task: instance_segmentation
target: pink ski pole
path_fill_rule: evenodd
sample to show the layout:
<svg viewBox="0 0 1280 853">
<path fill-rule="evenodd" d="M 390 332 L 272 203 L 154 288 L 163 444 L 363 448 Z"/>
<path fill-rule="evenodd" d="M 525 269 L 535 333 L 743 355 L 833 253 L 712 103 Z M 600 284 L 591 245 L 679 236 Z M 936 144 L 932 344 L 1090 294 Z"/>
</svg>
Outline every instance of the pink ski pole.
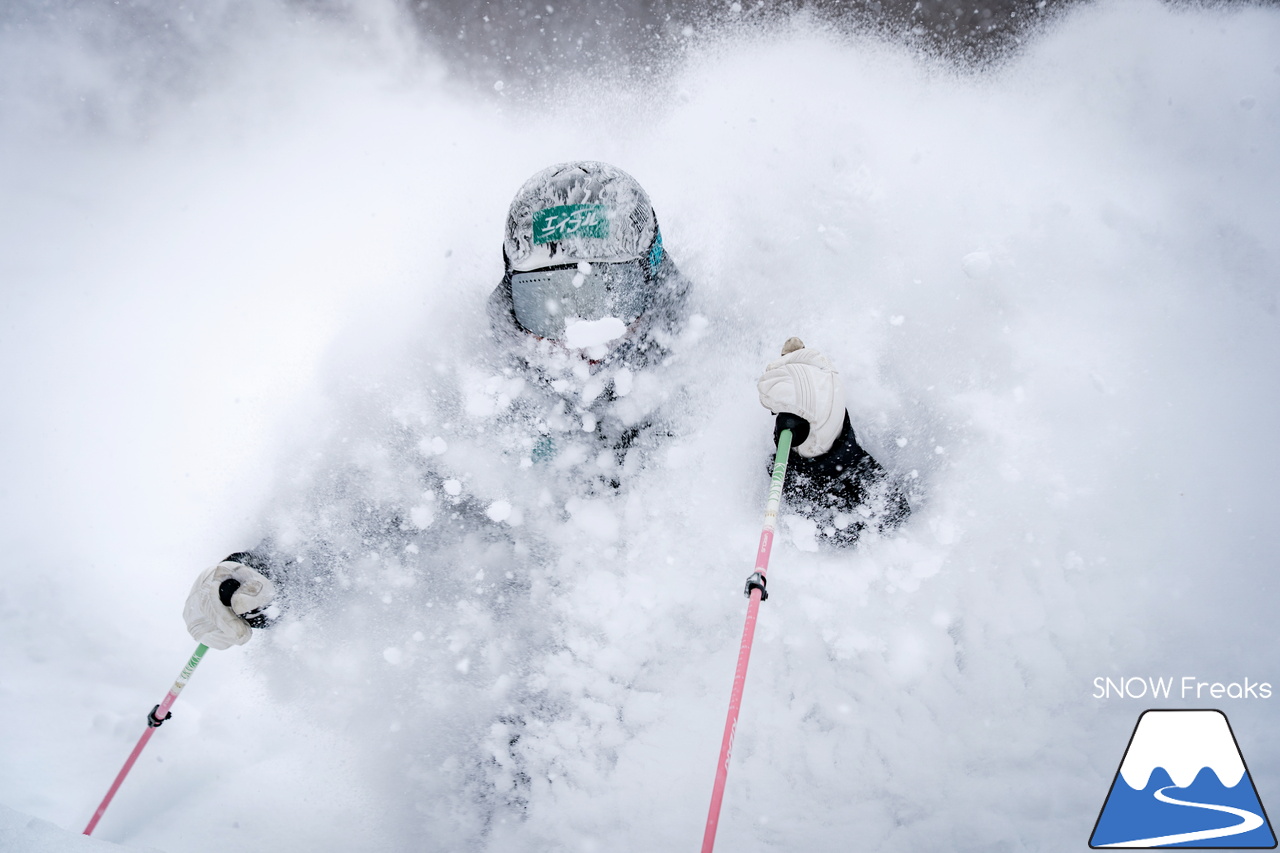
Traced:
<svg viewBox="0 0 1280 853">
<path fill-rule="evenodd" d="M 779 415 L 778 424 L 783 427 L 779 434 L 764 522 L 756 557 L 755 570 L 746 583 L 745 593 L 750 597 L 732 690 L 702 847 L 702 853 L 712 853 L 725 787 L 760 602 L 767 599 L 766 577 L 788 458 L 792 440 L 792 428 L 807 428 L 808 424 L 793 415 Z"/>
<path fill-rule="evenodd" d="M 177 699 L 180 692 L 186 685 L 195 669 L 209 648 L 204 644 L 199 644 L 193 654 L 162 702 L 156 706 L 147 716 L 147 727 L 137 743 L 83 832 L 90 836 L 124 780 L 157 727 L 171 717 L 170 708 Z"/>
</svg>

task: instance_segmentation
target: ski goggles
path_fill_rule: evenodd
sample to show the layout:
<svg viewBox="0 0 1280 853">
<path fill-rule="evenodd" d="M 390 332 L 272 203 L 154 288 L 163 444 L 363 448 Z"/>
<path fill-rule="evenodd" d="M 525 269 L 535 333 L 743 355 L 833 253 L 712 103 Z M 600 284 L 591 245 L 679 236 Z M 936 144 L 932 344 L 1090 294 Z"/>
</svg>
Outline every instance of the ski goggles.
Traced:
<svg viewBox="0 0 1280 853">
<path fill-rule="evenodd" d="M 629 327 L 645 309 L 647 285 L 641 260 L 622 262 L 577 263 L 525 272 L 512 272 L 511 289 L 515 318 L 524 329 L 540 337 L 558 340 L 563 338 L 567 324 L 576 320 L 596 321 L 608 317 L 618 318 Z"/>
</svg>

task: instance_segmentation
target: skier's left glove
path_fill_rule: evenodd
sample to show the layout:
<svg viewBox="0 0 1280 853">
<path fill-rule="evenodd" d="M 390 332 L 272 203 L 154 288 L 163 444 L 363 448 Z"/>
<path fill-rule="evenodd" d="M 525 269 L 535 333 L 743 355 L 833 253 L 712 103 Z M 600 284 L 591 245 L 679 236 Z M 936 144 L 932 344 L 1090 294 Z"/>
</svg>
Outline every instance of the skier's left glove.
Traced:
<svg viewBox="0 0 1280 853">
<path fill-rule="evenodd" d="M 839 375 L 827 358 L 817 351 L 805 347 L 802 341 L 793 337 L 784 344 L 782 357 L 769 363 L 758 382 L 760 403 L 775 414 L 789 413 L 804 419 L 809 425 L 808 436 L 794 449 L 802 456 L 812 458 L 828 452 L 842 433 L 846 412 L 844 391 Z"/>
<path fill-rule="evenodd" d="M 276 596 L 275 586 L 268 578 L 253 569 L 238 562 L 227 560 L 207 569 L 198 576 L 187 599 L 183 613 L 190 635 L 199 642 L 219 650 L 247 643 L 252 635 L 251 627 L 263 627 L 267 620 L 265 612 Z"/>
</svg>

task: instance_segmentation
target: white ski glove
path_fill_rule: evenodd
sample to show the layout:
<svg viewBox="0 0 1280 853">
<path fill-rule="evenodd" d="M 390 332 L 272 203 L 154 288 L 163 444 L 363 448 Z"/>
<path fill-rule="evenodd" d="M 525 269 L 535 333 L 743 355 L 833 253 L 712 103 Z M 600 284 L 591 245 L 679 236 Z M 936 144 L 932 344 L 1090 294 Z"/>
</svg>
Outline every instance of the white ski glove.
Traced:
<svg viewBox="0 0 1280 853">
<path fill-rule="evenodd" d="M 189 632 L 197 641 L 215 649 L 224 650 L 233 645 L 242 645 L 248 642 L 252 635 L 251 625 L 245 619 L 260 616 L 276 595 L 275 586 L 270 580 L 250 567 L 234 561 L 224 561 L 204 571 L 197 577 L 186 602 L 183 613 Z M 229 591 L 224 599 L 222 589 L 225 582 Z M 235 585 L 227 581 L 238 582 L 238 587 L 231 588 Z"/>
<path fill-rule="evenodd" d="M 798 338 L 792 337 L 783 346 L 782 357 L 769 363 L 758 382 L 760 403 L 774 413 L 791 413 L 807 421 L 811 427 L 806 440 L 794 449 L 802 456 L 812 458 L 823 454 L 830 450 L 842 431 L 846 412 L 844 390 L 839 376 L 826 357 L 814 350 L 806 348 Z"/>
</svg>

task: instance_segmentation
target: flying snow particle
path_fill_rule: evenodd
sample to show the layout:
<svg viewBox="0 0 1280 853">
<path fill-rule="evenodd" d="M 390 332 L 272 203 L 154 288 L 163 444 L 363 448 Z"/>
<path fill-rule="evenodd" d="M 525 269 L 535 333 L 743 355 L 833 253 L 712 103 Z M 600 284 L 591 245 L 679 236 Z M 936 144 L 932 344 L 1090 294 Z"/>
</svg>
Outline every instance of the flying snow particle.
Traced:
<svg viewBox="0 0 1280 853">
<path fill-rule="evenodd" d="M 564 341 L 565 345 L 573 349 L 582 349 L 604 345 L 626 334 L 627 326 L 619 317 L 605 317 L 595 321 L 579 320 L 566 325 Z"/>
<path fill-rule="evenodd" d="M 976 280 L 986 278 L 992 267 L 991 255 L 984 251 L 975 251 L 965 256 L 961 262 L 961 267 L 968 278 Z"/>
<path fill-rule="evenodd" d="M 615 396 L 620 397 L 627 396 L 631 391 L 633 386 L 634 376 L 628 368 L 624 367 L 619 369 L 613 378 L 613 391 Z"/>
<path fill-rule="evenodd" d="M 418 444 L 419 451 L 425 456 L 440 455 L 447 451 L 448 445 L 441 437 L 436 436 L 432 438 L 423 438 Z"/>
<path fill-rule="evenodd" d="M 621 525 L 620 520 L 604 502 L 583 500 L 578 498 L 571 498 L 565 505 L 575 527 L 592 539 L 604 543 L 615 542 L 619 536 Z"/>
<path fill-rule="evenodd" d="M 510 502 L 503 500 L 499 500 L 490 504 L 486 511 L 486 515 L 495 522 L 501 522 L 506 520 L 511 516 L 512 510 L 512 506 Z"/>
</svg>

